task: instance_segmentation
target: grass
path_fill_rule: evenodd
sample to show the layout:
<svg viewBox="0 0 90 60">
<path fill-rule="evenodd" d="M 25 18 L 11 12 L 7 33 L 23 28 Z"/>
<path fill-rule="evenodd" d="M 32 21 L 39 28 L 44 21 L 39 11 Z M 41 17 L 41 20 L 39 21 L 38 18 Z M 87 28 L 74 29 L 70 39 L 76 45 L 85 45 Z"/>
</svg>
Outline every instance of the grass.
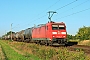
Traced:
<svg viewBox="0 0 90 60">
<path fill-rule="evenodd" d="M 90 40 L 84 40 L 82 41 L 81 41 L 77 44 L 80 45 L 85 45 L 90 46 Z"/>
<path fill-rule="evenodd" d="M 79 42 L 81 40 L 70 40 L 67 42 Z"/>
<path fill-rule="evenodd" d="M 0 39 L 0 43 L 2 47 L 2 49 L 6 58 L 6 60 L 40 60 L 36 57 L 34 57 L 34 56 L 27 53 L 24 55 L 22 55 L 17 52 L 11 48 L 10 47 L 8 44 L 1 40 Z M 9 41 L 8 40 L 8 42 L 9 42 Z"/>
<path fill-rule="evenodd" d="M 22 52 L 26 53 L 25 56 L 26 57 L 30 57 L 29 54 L 33 54 L 33 55 L 37 56 L 43 60 L 90 60 L 90 58 L 86 55 L 88 54 L 86 54 L 80 49 L 76 49 L 76 51 L 70 51 L 66 48 L 64 47 L 54 48 L 56 47 L 45 46 L 39 45 L 32 43 L 28 43 L 18 42 L 4 41 L 5 42 L 11 46 Z M 37 60 L 38 60 L 38 59 L 37 58 Z"/>
<path fill-rule="evenodd" d="M 0 44 L 0 60 L 5 60 L 5 56 L 2 50 L 2 46 Z"/>
</svg>

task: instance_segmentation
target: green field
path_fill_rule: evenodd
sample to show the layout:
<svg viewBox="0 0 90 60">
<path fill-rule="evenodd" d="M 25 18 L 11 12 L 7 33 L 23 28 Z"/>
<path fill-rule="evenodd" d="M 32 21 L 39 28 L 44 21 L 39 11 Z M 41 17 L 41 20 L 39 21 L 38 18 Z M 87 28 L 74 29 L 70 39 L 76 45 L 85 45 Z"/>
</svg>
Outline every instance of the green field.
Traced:
<svg viewBox="0 0 90 60">
<path fill-rule="evenodd" d="M 24 55 L 20 54 L 14 50 L 4 41 L 0 40 L 0 45 L 2 46 L 2 50 L 4 54 L 5 58 L 5 60 L 40 60 L 40 59 L 34 56 L 29 54 L 27 55 L 28 54 Z"/>
<path fill-rule="evenodd" d="M 48 46 L 40 45 L 34 43 L 30 43 L 18 42 L 12 41 L 14 42 L 10 41 L 0 40 L 0 44 L 2 47 L 3 52 L 6 60 L 90 60 L 90 55 L 88 55 L 82 51 L 76 51 L 78 50 L 74 51 L 69 51 L 67 48 L 63 47 L 59 47 L 57 48 Z"/>
</svg>

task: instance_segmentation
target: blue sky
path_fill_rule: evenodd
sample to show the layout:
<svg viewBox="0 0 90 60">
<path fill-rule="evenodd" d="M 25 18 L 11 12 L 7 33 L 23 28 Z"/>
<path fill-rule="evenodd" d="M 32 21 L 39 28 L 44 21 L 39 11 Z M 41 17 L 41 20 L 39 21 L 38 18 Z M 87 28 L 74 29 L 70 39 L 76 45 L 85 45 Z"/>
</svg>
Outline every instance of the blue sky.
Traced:
<svg viewBox="0 0 90 60">
<path fill-rule="evenodd" d="M 56 11 L 57 13 L 53 15 L 52 20 L 52 21 L 59 22 L 64 22 L 66 24 L 67 28 L 68 35 L 69 34 L 75 35 L 78 31 L 79 28 L 85 26 L 90 26 L 90 0 L 0 0 L 0 36 L 4 35 L 6 31 L 7 32 L 10 31 L 10 25 L 12 24 L 13 31 L 17 32 L 28 28 L 34 26 L 34 24 L 38 25 L 39 24 L 44 24 L 48 22 L 48 13 L 46 12 L 51 11 Z"/>
</svg>

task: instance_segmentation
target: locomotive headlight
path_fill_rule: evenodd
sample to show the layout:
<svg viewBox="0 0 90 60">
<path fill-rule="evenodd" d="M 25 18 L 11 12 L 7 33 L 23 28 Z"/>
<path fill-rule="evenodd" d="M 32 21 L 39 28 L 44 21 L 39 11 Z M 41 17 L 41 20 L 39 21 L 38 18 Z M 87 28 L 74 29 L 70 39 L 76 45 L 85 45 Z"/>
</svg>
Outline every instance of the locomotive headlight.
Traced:
<svg viewBox="0 0 90 60">
<path fill-rule="evenodd" d="M 57 34 L 57 32 L 52 32 L 52 34 Z"/>
<path fill-rule="evenodd" d="M 66 34 L 66 32 L 61 32 L 61 34 Z"/>
</svg>

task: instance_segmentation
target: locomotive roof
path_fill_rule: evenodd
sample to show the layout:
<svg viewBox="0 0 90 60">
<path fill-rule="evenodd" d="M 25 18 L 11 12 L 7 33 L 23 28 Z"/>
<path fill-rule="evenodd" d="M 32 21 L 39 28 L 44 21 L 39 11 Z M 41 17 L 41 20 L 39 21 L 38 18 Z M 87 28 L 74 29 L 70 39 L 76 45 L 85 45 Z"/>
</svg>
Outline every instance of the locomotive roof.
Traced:
<svg viewBox="0 0 90 60">
<path fill-rule="evenodd" d="M 63 22 L 56 22 L 55 22 L 52 21 L 47 23 L 51 24 L 66 24 Z"/>
<path fill-rule="evenodd" d="M 56 23 L 58 22 L 54 23 L 51 24 L 64 24 L 66 23 L 60 22 Z"/>
<path fill-rule="evenodd" d="M 35 27 L 33 28 L 36 28 L 41 27 L 47 25 L 45 24 L 40 24 Z"/>
<path fill-rule="evenodd" d="M 45 24 L 40 24 L 32 28 L 36 28 L 44 26 L 47 24 L 64 24 L 65 26 L 65 23 L 63 22 L 56 22 L 50 21 L 52 22 L 49 22 Z"/>
</svg>

